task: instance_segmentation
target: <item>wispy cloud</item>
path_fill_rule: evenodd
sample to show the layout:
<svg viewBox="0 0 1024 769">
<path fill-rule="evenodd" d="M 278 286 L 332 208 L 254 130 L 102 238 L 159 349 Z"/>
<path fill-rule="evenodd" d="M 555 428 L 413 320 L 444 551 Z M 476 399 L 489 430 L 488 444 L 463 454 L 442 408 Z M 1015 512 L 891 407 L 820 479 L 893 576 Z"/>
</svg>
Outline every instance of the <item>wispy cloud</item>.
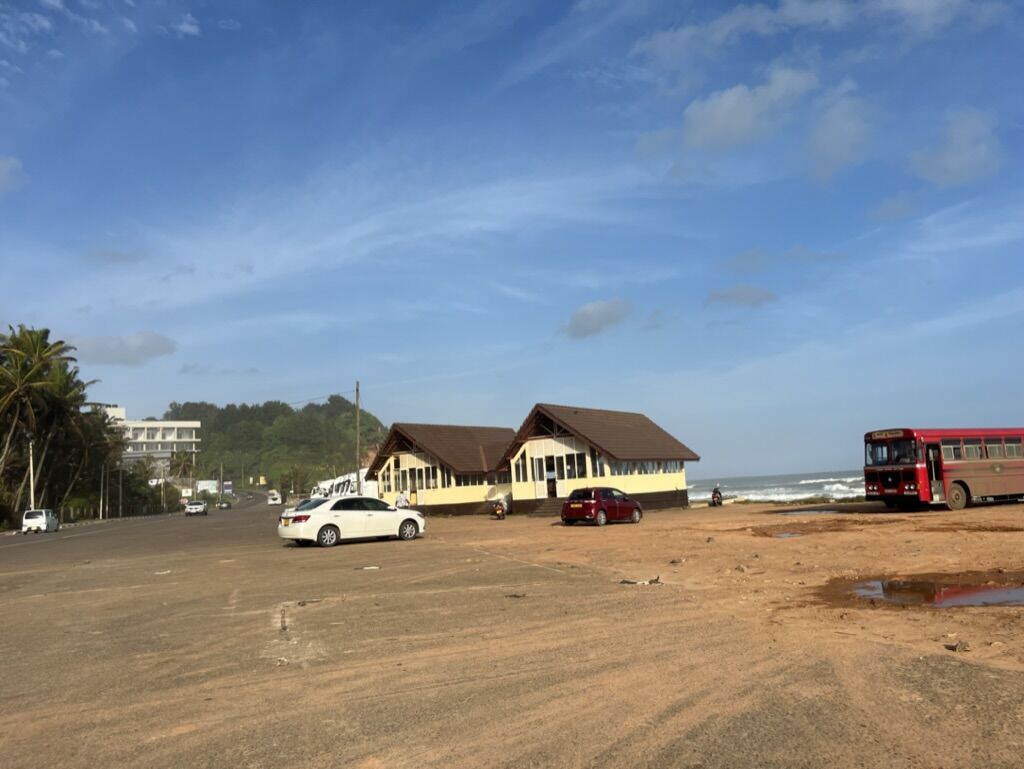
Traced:
<svg viewBox="0 0 1024 769">
<path fill-rule="evenodd" d="M 178 344 L 172 339 L 154 331 L 142 331 L 122 336 L 91 336 L 72 338 L 72 342 L 77 349 L 77 356 L 80 361 L 89 363 L 100 364 L 133 366 L 140 365 L 152 359 L 174 353 Z"/>
<path fill-rule="evenodd" d="M 751 285 L 741 284 L 719 291 L 711 292 L 705 300 L 705 306 L 718 304 L 732 306 L 757 308 L 778 301 L 778 296 L 770 290 Z"/>
<path fill-rule="evenodd" d="M 914 153 L 911 158 L 911 163 L 917 174 L 938 187 L 948 187 L 966 184 L 993 176 L 1000 170 L 1004 154 L 1002 146 L 996 133 L 994 119 L 989 115 L 977 109 L 965 109 L 952 112 L 946 117 L 943 143 L 935 148 Z"/>
<path fill-rule="evenodd" d="M 869 218 L 874 221 L 881 222 L 891 222 L 906 218 L 914 214 L 914 203 L 910 194 L 904 192 L 882 200 L 876 207 L 869 212 Z"/>
<path fill-rule="evenodd" d="M 114 249 L 101 249 L 87 253 L 87 259 L 92 262 L 101 264 L 118 265 L 122 265 L 137 264 L 143 261 L 144 257 L 142 253 L 135 251 L 129 251 Z"/>
<path fill-rule="evenodd" d="M 740 84 L 694 101 L 686 109 L 684 115 L 684 134 L 687 144 L 696 147 L 725 147 L 744 144 L 768 137 L 789 118 L 789 109 L 804 95 L 817 86 L 817 78 L 813 72 L 773 66 L 765 83 L 752 87 Z"/>
<path fill-rule="evenodd" d="M 24 171 L 22 163 L 18 158 L 10 156 L 0 156 L 0 195 L 10 192 L 18 188 L 27 182 L 27 176 Z"/>
<path fill-rule="evenodd" d="M 848 79 L 827 99 L 824 111 L 811 132 L 808 143 L 813 176 L 822 181 L 828 181 L 837 173 L 857 162 L 867 144 L 870 131 L 864 105 L 856 95 L 856 85 Z"/>
<path fill-rule="evenodd" d="M 564 328 L 565 334 L 571 339 L 580 339 L 602 333 L 622 323 L 632 313 L 632 305 L 629 301 L 619 298 L 607 299 L 586 304 L 574 311 L 568 323 Z"/>
<path fill-rule="evenodd" d="M 179 21 L 171 25 L 171 29 L 176 33 L 179 38 L 190 37 L 197 37 L 201 35 L 201 29 L 198 21 L 191 13 L 187 13 Z"/>
</svg>

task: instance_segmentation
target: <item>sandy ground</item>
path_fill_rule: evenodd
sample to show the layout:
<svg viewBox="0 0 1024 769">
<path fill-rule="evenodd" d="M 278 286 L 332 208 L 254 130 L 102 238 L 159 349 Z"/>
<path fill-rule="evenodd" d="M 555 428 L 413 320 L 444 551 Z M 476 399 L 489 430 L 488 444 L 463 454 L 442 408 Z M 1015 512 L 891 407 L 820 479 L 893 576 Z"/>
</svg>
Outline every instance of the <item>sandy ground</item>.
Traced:
<svg viewBox="0 0 1024 769">
<path fill-rule="evenodd" d="M 1024 759 L 1024 607 L 898 608 L 851 597 L 835 580 L 971 572 L 1024 571 L 1024 508 L 1017 505 L 968 509 L 962 512 L 891 513 L 869 506 L 829 506 L 833 513 L 779 514 L 787 508 L 747 505 L 648 514 L 639 526 L 564 527 L 551 519 L 437 519 L 420 540 L 354 543 L 327 550 L 281 544 L 274 531 L 274 512 L 261 505 L 186 520 L 180 517 L 115 522 L 48 535 L 0 537 L 1 764 L 9 769 L 56 767 L 773 767 L 1019 767 Z M 658 576 L 662 584 L 626 585 L 619 581 Z M 948 651 L 962 639 L 970 650 Z"/>
</svg>

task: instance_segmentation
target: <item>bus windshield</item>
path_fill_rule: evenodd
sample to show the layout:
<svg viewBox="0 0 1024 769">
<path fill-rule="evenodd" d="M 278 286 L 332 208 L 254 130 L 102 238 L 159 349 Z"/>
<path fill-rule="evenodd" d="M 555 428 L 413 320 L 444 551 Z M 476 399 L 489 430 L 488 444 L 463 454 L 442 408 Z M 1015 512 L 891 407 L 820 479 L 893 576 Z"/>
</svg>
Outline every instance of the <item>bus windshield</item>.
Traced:
<svg viewBox="0 0 1024 769">
<path fill-rule="evenodd" d="M 917 453 L 916 446 L 913 440 L 905 439 L 890 441 L 870 441 L 865 444 L 866 454 L 866 466 L 892 465 L 897 464 L 909 464 L 917 462 Z"/>
</svg>

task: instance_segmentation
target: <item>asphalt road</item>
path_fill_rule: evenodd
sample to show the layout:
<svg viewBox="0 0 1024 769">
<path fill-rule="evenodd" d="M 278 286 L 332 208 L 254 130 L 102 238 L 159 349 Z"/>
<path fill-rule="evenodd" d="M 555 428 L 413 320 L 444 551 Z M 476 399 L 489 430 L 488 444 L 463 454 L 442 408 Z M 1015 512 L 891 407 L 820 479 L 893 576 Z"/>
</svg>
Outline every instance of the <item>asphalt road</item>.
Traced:
<svg viewBox="0 0 1024 769">
<path fill-rule="evenodd" d="M 332 549 L 297 548 L 276 538 L 276 509 L 255 502 L 202 517 L 157 517 L 84 526 L 48 535 L 0 537 L 0 607 L 3 611 L 0 764 L 8 769 L 98 767 L 740 767 L 1019 767 L 1024 713 L 1024 674 L 1014 665 L 991 666 L 870 638 L 840 638 L 829 624 L 836 612 L 796 611 L 805 589 L 767 574 L 754 581 L 726 565 L 810 544 L 759 540 L 759 554 L 749 554 L 750 529 L 716 529 L 717 544 L 708 544 L 697 513 L 650 515 L 640 527 L 562 528 L 545 519 L 431 521 L 424 539 L 348 543 Z M 667 564 L 665 542 L 696 564 L 692 575 L 649 588 L 619 585 L 621 576 L 652 577 L 652 563 Z"/>
</svg>

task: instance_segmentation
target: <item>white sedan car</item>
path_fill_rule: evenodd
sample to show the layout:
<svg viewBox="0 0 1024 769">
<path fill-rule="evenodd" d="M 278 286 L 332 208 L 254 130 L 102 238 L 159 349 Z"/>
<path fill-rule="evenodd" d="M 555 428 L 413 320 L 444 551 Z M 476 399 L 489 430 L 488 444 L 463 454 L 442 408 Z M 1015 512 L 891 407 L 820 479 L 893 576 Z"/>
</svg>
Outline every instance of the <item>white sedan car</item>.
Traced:
<svg viewBox="0 0 1024 769">
<path fill-rule="evenodd" d="M 409 541 L 425 531 L 426 522 L 422 513 L 408 508 L 398 509 L 374 497 L 359 496 L 312 498 L 292 510 L 285 511 L 279 518 L 278 533 L 281 538 L 296 541 L 299 545 L 315 543 L 322 547 L 335 546 L 341 539 L 352 539 L 394 536 Z"/>
</svg>

